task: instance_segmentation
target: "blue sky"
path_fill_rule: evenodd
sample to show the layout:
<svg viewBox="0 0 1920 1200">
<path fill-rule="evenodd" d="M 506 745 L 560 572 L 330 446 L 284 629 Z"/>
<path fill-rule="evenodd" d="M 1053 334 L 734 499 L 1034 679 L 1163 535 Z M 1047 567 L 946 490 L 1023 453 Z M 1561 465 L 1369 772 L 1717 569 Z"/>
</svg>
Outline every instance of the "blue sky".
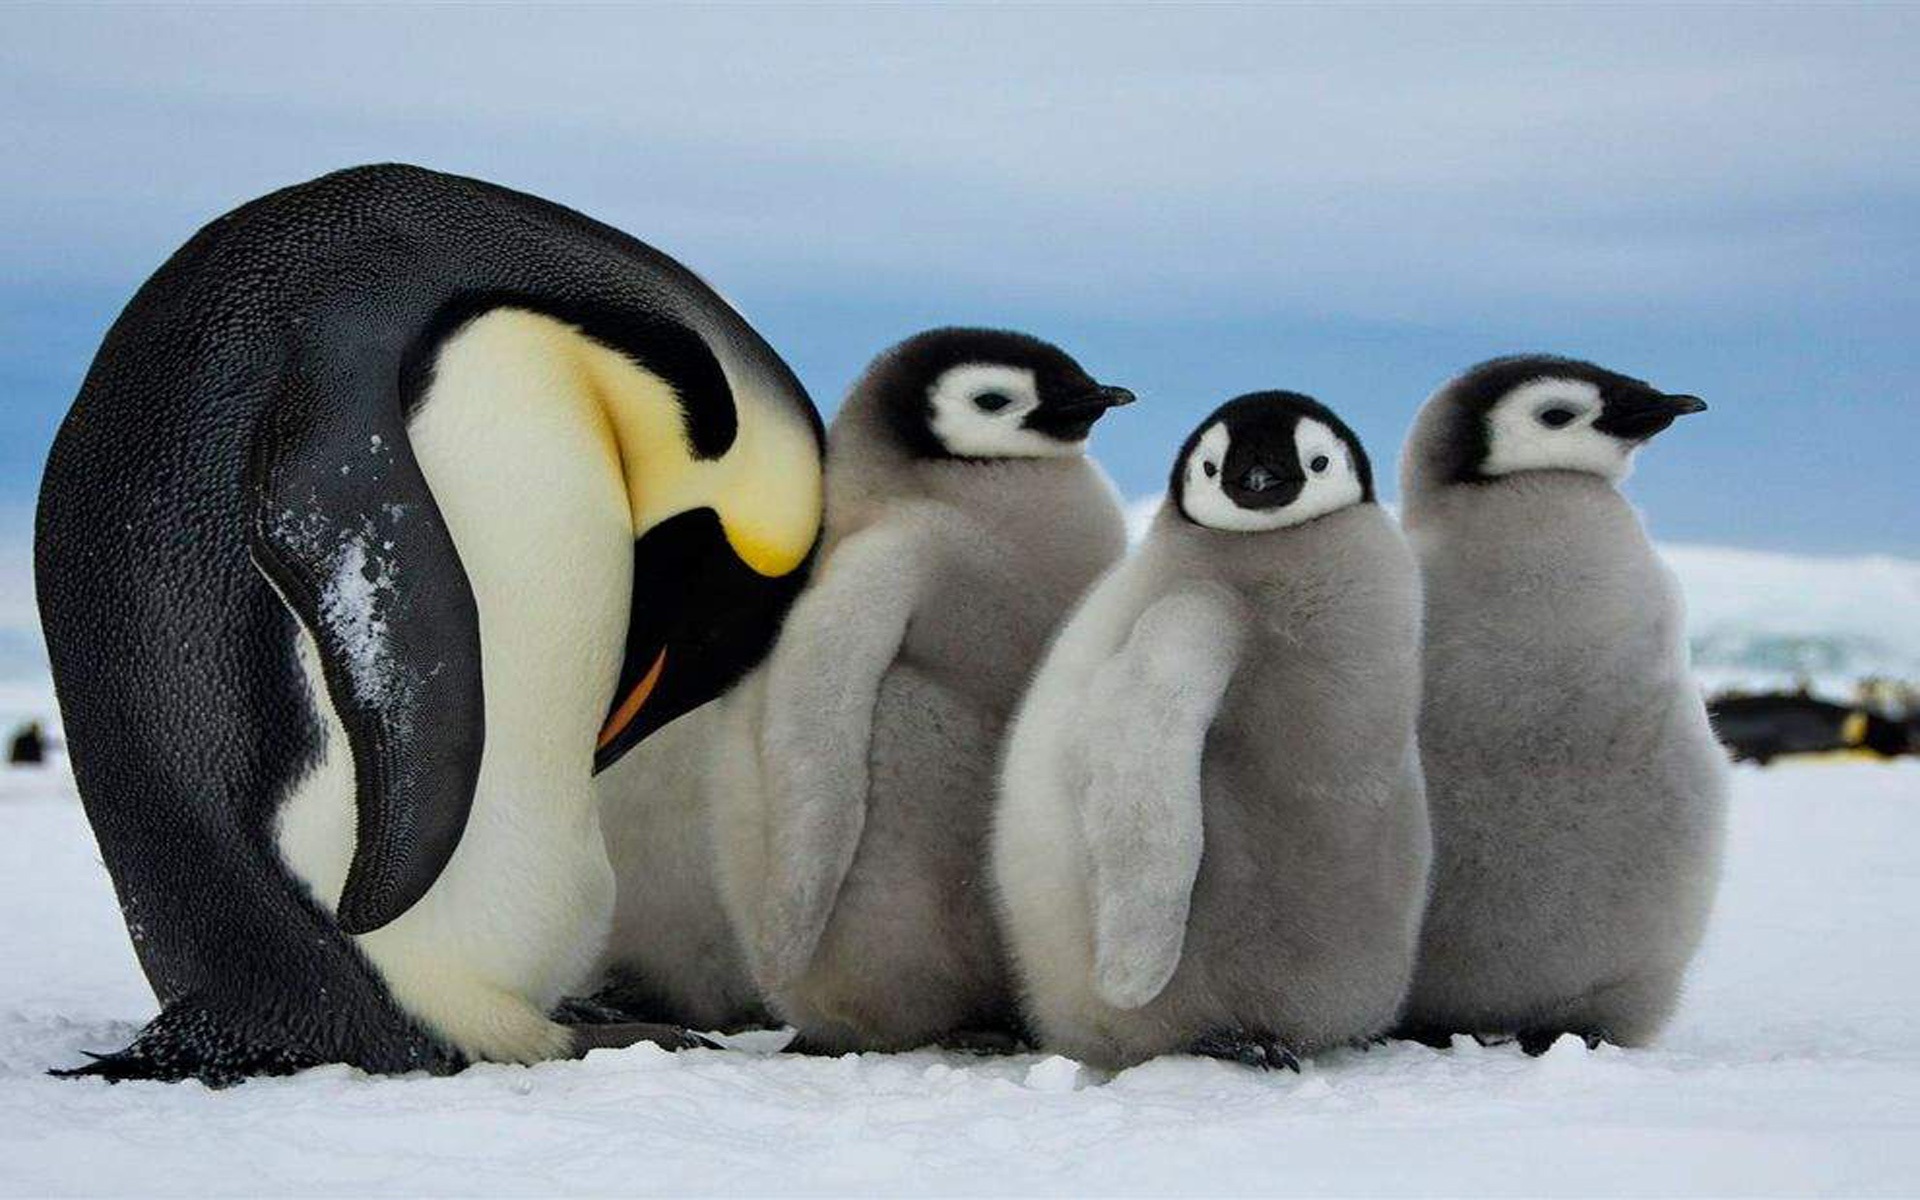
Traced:
<svg viewBox="0 0 1920 1200">
<path fill-rule="evenodd" d="M 1051 338 L 1144 398 L 1096 434 L 1095 450 L 1129 495 L 1156 491 L 1185 430 L 1223 398 L 1263 386 L 1308 390 L 1348 415 L 1380 464 L 1391 460 L 1415 406 L 1446 375 L 1486 355 L 1532 348 L 1586 356 L 1712 403 L 1649 450 L 1630 489 L 1662 538 L 1794 550 L 1920 552 L 1914 465 L 1920 443 L 1920 6 L 1816 8 L 1266 9 L 1227 8 L 211 9 L 6 7 L 0 19 L 0 515 L 25 513 L 46 447 L 103 330 L 138 283 L 200 224 L 257 193 L 354 162 L 398 159 L 489 178 L 584 209 L 685 259 L 743 307 L 829 410 L 867 357 L 915 328 L 942 322 L 1013 324 Z"/>
</svg>

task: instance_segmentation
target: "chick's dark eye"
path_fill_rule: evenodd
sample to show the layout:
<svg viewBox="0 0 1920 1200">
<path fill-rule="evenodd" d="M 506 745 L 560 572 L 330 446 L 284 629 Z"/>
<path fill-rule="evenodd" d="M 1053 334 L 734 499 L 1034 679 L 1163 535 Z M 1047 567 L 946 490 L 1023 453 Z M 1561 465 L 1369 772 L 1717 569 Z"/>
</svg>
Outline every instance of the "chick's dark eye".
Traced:
<svg viewBox="0 0 1920 1200">
<path fill-rule="evenodd" d="M 985 412 L 996 412 L 1005 408 L 1012 403 L 1011 398 L 1003 393 L 992 391 L 978 393 L 973 399 L 975 406 Z"/>
<path fill-rule="evenodd" d="M 1570 409 L 1562 407 L 1551 407 L 1540 412 L 1537 419 L 1546 426 L 1557 429 L 1566 426 L 1576 418 L 1577 413 Z"/>
<path fill-rule="evenodd" d="M 1311 470 L 1316 473 L 1321 473 L 1327 470 L 1330 464 L 1330 459 L 1325 455 L 1317 455 L 1310 461 L 1309 465 Z"/>
<path fill-rule="evenodd" d="M 1217 476 L 1218 472 L 1218 466 L 1209 460 L 1203 463 L 1203 471 L 1207 478 L 1211 479 Z"/>
</svg>

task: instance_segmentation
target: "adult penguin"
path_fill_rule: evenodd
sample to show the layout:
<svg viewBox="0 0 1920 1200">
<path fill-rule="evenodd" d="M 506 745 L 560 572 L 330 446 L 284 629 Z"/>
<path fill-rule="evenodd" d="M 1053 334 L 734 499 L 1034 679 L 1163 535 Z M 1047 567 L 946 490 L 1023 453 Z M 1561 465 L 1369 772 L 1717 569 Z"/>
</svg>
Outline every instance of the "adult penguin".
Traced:
<svg viewBox="0 0 1920 1200">
<path fill-rule="evenodd" d="M 147 282 L 109 332 L 53 448 L 41 493 L 35 546 L 39 601 L 78 786 L 161 1012 L 127 1049 L 83 1069 L 91 1075 L 219 1081 L 337 1061 L 384 1073 L 486 1060 L 533 1061 L 656 1030 L 581 1033 L 549 1018 L 555 1003 L 585 980 L 610 916 L 613 884 L 594 809 L 592 775 L 663 724 L 724 690 L 761 657 L 810 563 L 821 515 L 821 425 L 798 380 L 741 316 L 682 265 L 626 235 L 558 205 L 477 181 L 393 164 L 349 169 L 263 197 L 209 224 Z"/>
</svg>

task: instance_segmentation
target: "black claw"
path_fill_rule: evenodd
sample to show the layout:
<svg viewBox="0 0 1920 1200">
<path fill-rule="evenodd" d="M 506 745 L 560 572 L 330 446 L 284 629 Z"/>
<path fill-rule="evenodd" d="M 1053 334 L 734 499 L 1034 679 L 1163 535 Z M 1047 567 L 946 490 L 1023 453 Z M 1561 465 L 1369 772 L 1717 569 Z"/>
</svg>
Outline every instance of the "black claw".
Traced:
<svg viewBox="0 0 1920 1200">
<path fill-rule="evenodd" d="M 1240 1031 L 1217 1031 L 1196 1039 L 1190 1046 L 1190 1052 L 1199 1056 L 1238 1062 L 1250 1068 L 1260 1070 L 1288 1069 L 1298 1073 L 1301 1069 L 1297 1058 L 1285 1045 L 1273 1037 Z"/>
</svg>

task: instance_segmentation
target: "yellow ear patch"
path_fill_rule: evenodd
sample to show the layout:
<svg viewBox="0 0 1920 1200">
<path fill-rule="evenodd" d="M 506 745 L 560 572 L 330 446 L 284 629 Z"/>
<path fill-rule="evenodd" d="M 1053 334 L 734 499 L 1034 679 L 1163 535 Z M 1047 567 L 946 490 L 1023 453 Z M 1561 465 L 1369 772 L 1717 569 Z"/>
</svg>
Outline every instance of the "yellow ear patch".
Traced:
<svg viewBox="0 0 1920 1200">
<path fill-rule="evenodd" d="M 1840 735 L 1843 745 L 1850 747 L 1858 747 L 1864 744 L 1867 735 L 1869 723 L 1868 715 L 1863 711 L 1855 710 L 1849 713 L 1843 724 Z"/>
<path fill-rule="evenodd" d="M 771 578 L 791 573 L 808 556 L 818 535 L 822 511 L 822 469 L 818 444 L 805 414 L 753 387 L 755 380 L 728 376 L 736 407 L 737 431 L 733 445 L 718 459 L 700 460 L 692 455 L 679 398 L 663 379 L 562 321 L 522 310 L 499 310 L 481 320 L 512 322 L 533 347 L 552 359 L 584 417 L 601 425 L 610 462 L 623 479 L 635 538 L 672 516 L 703 507 L 715 510 L 733 552 L 755 572 Z"/>
<path fill-rule="evenodd" d="M 789 573 L 805 559 L 817 538 L 822 508 L 820 452 L 806 417 L 732 380 L 738 427 L 733 445 L 719 459 L 699 460 L 691 454 L 679 399 L 662 379 L 608 348 L 577 335 L 577 350 L 612 434 L 626 482 L 636 537 L 667 518 L 701 507 L 713 508 L 735 553 L 755 572 L 771 578 Z"/>
</svg>

